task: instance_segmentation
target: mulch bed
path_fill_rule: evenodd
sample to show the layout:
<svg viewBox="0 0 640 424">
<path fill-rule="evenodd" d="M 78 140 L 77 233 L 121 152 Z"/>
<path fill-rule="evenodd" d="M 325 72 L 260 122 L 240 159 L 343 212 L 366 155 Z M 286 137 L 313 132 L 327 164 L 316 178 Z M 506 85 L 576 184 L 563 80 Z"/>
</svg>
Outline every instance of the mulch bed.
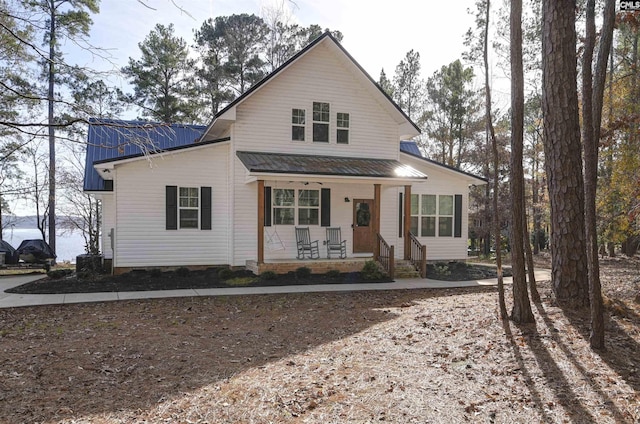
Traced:
<svg viewBox="0 0 640 424">
<path fill-rule="evenodd" d="M 299 272 L 290 272 L 286 274 L 256 276 L 249 271 L 243 270 L 232 271 L 225 268 L 214 267 L 205 270 L 197 271 L 180 270 L 163 272 L 156 270 L 135 270 L 118 276 L 85 274 L 80 275 L 73 273 L 60 278 L 47 278 L 29 283 L 7 290 L 8 293 L 29 294 L 53 294 L 138 291 L 217 288 L 331 284 L 370 283 L 381 283 L 394 281 L 388 278 L 366 279 L 360 272 L 315 274 L 307 274 Z M 481 265 L 473 265 L 460 262 L 429 264 L 427 274 L 429 278 L 448 281 L 464 281 L 477 279 L 496 278 L 495 268 Z"/>
</svg>

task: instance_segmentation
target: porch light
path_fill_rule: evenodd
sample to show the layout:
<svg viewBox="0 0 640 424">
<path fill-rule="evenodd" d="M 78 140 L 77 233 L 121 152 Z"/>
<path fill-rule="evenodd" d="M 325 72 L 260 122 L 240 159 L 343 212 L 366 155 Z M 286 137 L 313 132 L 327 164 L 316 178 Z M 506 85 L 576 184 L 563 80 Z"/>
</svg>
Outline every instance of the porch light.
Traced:
<svg viewBox="0 0 640 424">
<path fill-rule="evenodd" d="M 346 203 L 350 202 L 350 201 L 349 197 L 345 197 L 344 200 Z"/>
</svg>

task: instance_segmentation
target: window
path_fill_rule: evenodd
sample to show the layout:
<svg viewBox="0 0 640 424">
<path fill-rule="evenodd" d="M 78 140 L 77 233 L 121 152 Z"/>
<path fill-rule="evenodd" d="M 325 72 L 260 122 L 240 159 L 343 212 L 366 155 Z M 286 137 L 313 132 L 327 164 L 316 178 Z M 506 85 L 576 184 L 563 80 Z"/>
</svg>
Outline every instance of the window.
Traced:
<svg viewBox="0 0 640 424">
<path fill-rule="evenodd" d="M 329 103 L 313 102 L 313 142 L 329 142 L 329 132 L 330 110 Z"/>
<path fill-rule="evenodd" d="M 298 225 L 318 225 L 319 215 L 319 190 L 299 190 L 298 195 Z"/>
<path fill-rule="evenodd" d="M 305 126 L 306 122 L 305 117 L 305 109 L 292 109 L 292 140 L 297 141 L 305 141 Z"/>
<path fill-rule="evenodd" d="M 199 189 L 192 187 L 179 187 L 179 228 L 198 228 L 199 204 Z"/>
<path fill-rule="evenodd" d="M 342 144 L 349 144 L 349 113 L 337 113 L 337 143 Z"/>
<path fill-rule="evenodd" d="M 425 195 L 411 194 L 411 226 L 410 231 L 414 234 L 423 237 L 453 237 L 453 220 L 454 216 L 453 199 L 453 195 Z"/>
<path fill-rule="evenodd" d="M 320 190 L 310 190 L 302 189 L 298 190 L 290 189 L 273 189 L 273 219 L 274 225 L 319 225 L 320 199 Z"/>
<path fill-rule="evenodd" d="M 275 225 L 294 225 L 295 199 L 295 190 L 291 189 L 273 189 L 273 220 Z"/>
<path fill-rule="evenodd" d="M 439 196 L 438 227 L 438 232 L 439 236 L 443 237 L 445 236 L 449 237 L 453 236 L 453 217 L 454 213 L 453 208 L 453 195 L 445 196 Z"/>
</svg>

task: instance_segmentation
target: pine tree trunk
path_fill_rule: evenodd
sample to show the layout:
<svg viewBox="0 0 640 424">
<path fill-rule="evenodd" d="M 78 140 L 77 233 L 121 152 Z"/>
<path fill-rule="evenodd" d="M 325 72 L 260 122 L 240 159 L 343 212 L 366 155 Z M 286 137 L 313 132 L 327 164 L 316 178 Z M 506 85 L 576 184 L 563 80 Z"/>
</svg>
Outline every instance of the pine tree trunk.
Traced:
<svg viewBox="0 0 640 424">
<path fill-rule="evenodd" d="M 54 112 L 55 65 L 56 23 L 56 13 L 54 5 L 50 3 L 50 22 L 49 33 L 50 37 L 48 73 L 48 116 L 49 156 L 49 177 L 48 216 L 48 243 L 53 252 L 56 253 L 56 212 L 55 208 L 56 194 L 56 183 L 55 179 L 56 171 L 55 134 L 54 123 L 55 119 Z"/>
<path fill-rule="evenodd" d="M 525 203 L 524 188 L 523 153 L 524 119 L 524 83 L 522 49 L 522 0 L 511 0 L 510 25 L 511 92 L 511 142 L 510 169 L 511 177 L 510 192 L 512 201 L 511 206 L 511 237 L 511 246 L 513 285 L 513 304 L 511 319 L 518 323 L 528 323 L 535 322 L 528 295 L 525 271 L 524 244 Z"/>
<path fill-rule="evenodd" d="M 557 301 L 570 307 L 586 307 L 589 302 L 589 298 L 584 233 L 584 198 L 580 133 L 577 90 L 576 67 L 575 1 L 563 0 L 543 0 L 542 56 L 543 72 L 543 92 L 542 101 L 544 121 L 544 142 L 548 187 L 551 210 L 551 228 L 552 284 Z"/>
</svg>

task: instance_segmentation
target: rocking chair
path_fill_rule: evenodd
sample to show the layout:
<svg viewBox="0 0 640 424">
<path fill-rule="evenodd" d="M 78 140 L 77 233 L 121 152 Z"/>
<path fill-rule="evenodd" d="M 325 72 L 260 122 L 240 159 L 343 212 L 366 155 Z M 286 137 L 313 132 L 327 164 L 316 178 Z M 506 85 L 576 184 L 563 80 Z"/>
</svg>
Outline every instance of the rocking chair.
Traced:
<svg viewBox="0 0 640 424">
<path fill-rule="evenodd" d="M 326 228 L 326 235 L 327 258 L 331 259 L 331 253 L 334 252 L 339 254 L 341 259 L 346 258 L 346 240 L 342 240 L 341 235 L 341 227 L 335 228 Z"/>
<path fill-rule="evenodd" d="M 295 230 L 296 235 L 297 253 L 297 259 L 304 259 L 307 253 L 311 259 L 319 259 L 319 253 L 318 240 L 312 241 L 310 239 L 309 227 L 303 228 L 296 227 Z"/>
</svg>

